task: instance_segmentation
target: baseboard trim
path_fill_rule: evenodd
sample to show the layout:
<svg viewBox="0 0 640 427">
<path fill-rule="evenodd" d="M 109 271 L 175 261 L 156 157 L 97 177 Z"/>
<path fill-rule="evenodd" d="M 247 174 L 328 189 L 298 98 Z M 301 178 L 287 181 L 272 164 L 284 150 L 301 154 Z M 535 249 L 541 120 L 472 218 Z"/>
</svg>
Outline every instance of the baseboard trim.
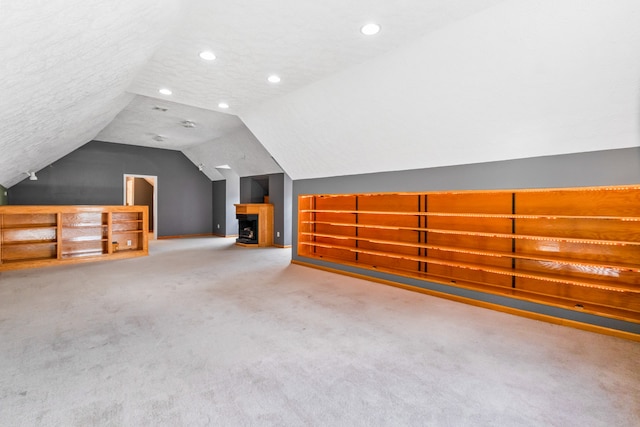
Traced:
<svg viewBox="0 0 640 427">
<path fill-rule="evenodd" d="M 182 235 L 162 236 L 158 236 L 156 240 L 173 239 L 189 238 L 204 237 L 223 237 L 223 236 L 212 234 L 214 233 L 204 233 L 202 234 L 194 234 Z"/>
<path fill-rule="evenodd" d="M 493 310 L 531 319 L 587 331 L 616 337 L 638 342 L 640 342 L 640 335 L 629 332 L 608 328 L 602 326 L 579 322 L 574 320 L 566 319 L 505 306 L 488 302 L 432 290 L 388 280 L 369 276 L 362 274 L 351 272 L 297 260 L 292 260 L 291 263 L 294 264 L 326 271 L 391 286 L 446 299 Z"/>
</svg>

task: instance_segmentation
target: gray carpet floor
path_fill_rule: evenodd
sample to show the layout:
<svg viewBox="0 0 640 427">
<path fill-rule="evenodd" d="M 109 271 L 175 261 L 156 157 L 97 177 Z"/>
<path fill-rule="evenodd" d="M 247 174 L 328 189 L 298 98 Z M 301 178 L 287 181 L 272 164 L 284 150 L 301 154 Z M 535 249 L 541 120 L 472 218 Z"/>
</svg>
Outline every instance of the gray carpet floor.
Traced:
<svg viewBox="0 0 640 427">
<path fill-rule="evenodd" d="M 233 239 L 203 238 L 151 242 L 150 257 L 0 273 L 0 426 L 555 426 L 640 426 L 640 343 L 531 320 L 348 277 L 290 264 L 290 250 L 274 248 L 251 249 L 234 246 Z"/>
</svg>

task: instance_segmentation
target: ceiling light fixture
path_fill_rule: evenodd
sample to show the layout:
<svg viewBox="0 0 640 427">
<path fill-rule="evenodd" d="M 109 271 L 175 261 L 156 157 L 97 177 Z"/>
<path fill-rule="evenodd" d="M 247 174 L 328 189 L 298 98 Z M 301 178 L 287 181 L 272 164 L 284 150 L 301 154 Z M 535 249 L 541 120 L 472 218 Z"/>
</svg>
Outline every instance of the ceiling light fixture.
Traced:
<svg viewBox="0 0 640 427">
<path fill-rule="evenodd" d="M 214 167 L 217 169 L 231 169 L 231 167 L 227 164 L 223 164 L 225 165 L 221 165 Z"/>
<path fill-rule="evenodd" d="M 200 171 L 204 171 L 203 170 L 204 165 L 203 164 L 199 164 L 198 166 L 198 170 Z"/>
<path fill-rule="evenodd" d="M 159 93 L 160 93 L 164 95 L 171 95 L 172 93 L 173 92 L 169 89 L 165 88 L 161 88 L 160 90 L 159 88 Z"/>
<path fill-rule="evenodd" d="M 229 108 L 229 104 L 224 102 L 220 102 L 218 105 L 219 108 L 223 109 L 227 109 Z"/>
<path fill-rule="evenodd" d="M 270 75 L 267 80 L 271 83 L 278 83 L 282 80 L 281 79 L 279 76 L 274 74 L 275 75 Z"/>
<path fill-rule="evenodd" d="M 209 61 L 212 61 L 216 59 L 216 57 L 214 53 L 210 51 L 202 51 L 199 55 L 201 59 Z"/>
<path fill-rule="evenodd" d="M 369 23 L 362 26 L 360 30 L 362 34 L 367 35 L 374 35 L 376 34 L 381 30 L 381 26 L 375 23 Z"/>
<path fill-rule="evenodd" d="M 27 172 L 25 173 L 29 176 L 29 180 L 33 181 L 37 181 L 38 179 L 35 172 Z"/>
</svg>

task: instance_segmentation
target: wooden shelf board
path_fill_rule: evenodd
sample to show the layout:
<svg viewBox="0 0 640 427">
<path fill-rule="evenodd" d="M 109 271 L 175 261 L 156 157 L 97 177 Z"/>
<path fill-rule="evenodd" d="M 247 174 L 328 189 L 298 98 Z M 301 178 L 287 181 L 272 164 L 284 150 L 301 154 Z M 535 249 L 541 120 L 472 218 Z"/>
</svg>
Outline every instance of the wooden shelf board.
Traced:
<svg viewBox="0 0 640 427">
<path fill-rule="evenodd" d="M 619 271 L 640 272 L 640 264 L 611 263 L 605 263 L 594 261 L 581 261 L 570 258 L 554 257 L 548 257 L 515 252 L 495 251 L 484 250 L 468 248 L 462 248 L 424 243 L 404 242 L 352 236 L 337 235 L 322 233 L 301 232 L 300 234 L 312 237 L 321 237 L 338 239 L 342 240 L 346 239 L 373 243 L 426 249 L 485 256 L 550 262 L 566 265 L 570 265 L 614 269 Z"/>
<path fill-rule="evenodd" d="M 57 244 L 57 240 L 53 239 L 50 239 L 46 240 L 29 240 L 19 241 L 3 242 L 2 245 L 3 246 L 11 247 L 27 245 L 46 245 Z"/>
<path fill-rule="evenodd" d="M 480 213 L 435 212 L 417 211 L 384 211 L 362 210 L 343 210 L 321 209 L 302 209 L 299 213 L 327 213 L 385 215 L 411 216 L 454 217 L 472 218 L 515 219 L 573 219 L 610 220 L 636 222 L 640 222 L 640 217 L 632 216 L 609 216 L 587 215 L 566 215 L 544 214 L 512 214 L 506 213 L 502 214 Z"/>
<path fill-rule="evenodd" d="M 316 221 L 300 221 L 304 224 L 320 224 L 337 226 L 380 229 L 395 230 L 393 229 L 442 234 L 460 235 L 512 239 L 543 241 L 549 241 L 569 243 L 605 245 L 616 245 L 623 246 L 627 245 L 640 246 L 640 242 L 588 239 L 564 237 L 557 237 L 537 235 L 527 235 L 511 233 L 502 233 L 473 231 L 440 229 L 425 227 L 380 226 L 379 225 L 363 224 L 326 222 Z M 316 234 L 311 232 L 302 232 L 302 234 Z"/>
<path fill-rule="evenodd" d="M 49 228 L 53 229 L 57 228 L 57 224 L 45 223 L 47 224 L 33 224 L 13 225 L 5 226 L 1 229 L 4 230 L 15 230 L 36 229 Z"/>
<path fill-rule="evenodd" d="M 104 242 L 108 241 L 107 237 L 103 237 L 99 238 L 95 236 L 82 236 L 84 237 L 65 238 L 61 241 L 63 245 L 66 244 L 74 243 L 95 242 Z"/>
<path fill-rule="evenodd" d="M 10 259 L 8 260 L 4 259 L 2 260 L 2 264 L 17 264 L 25 262 L 31 262 L 47 260 L 55 260 L 56 258 L 55 256 L 51 256 L 49 257 L 28 257 L 17 259 Z"/>
</svg>

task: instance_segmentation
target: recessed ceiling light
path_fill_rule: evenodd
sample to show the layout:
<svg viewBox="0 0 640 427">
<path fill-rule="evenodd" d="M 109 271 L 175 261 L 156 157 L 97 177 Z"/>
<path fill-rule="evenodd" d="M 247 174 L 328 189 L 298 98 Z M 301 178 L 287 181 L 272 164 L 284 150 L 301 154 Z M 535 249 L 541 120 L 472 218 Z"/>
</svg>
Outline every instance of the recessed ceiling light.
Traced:
<svg viewBox="0 0 640 427">
<path fill-rule="evenodd" d="M 158 92 L 164 95 L 171 95 L 172 93 L 173 92 L 169 89 L 165 88 L 161 88 Z"/>
<path fill-rule="evenodd" d="M 219 169 L 231 169 L 231 168 L 228 164 L 224 164 L 222 165 L 217 166 L 214 168 Z"/>
<path fill-rule="evenodd" d="M 271 83 L 278 83 L 282 80 L 281 79 L 278 75 L 271 75 L 268 77 L 268 81 Z"/>
<path fill-rule="evenodd" d="M 369 23 L 360 28 L 361 33 L 365 35 L 373 35 L 377 34 L 380 30 L 381 26 L 375 23 Z"/>
<path fill-rule="evenodd" d="M 210 51 L 203 51 L 199 54 L 200 58 L 201 58 L 208 61 L 212 61 L 216 59 L 216 57 L 214 53 Z"/>
<path fill-rule="evenodd" d="M 220 102 L 218 105 L 219 108 L 223 109 L 227 109 L 229 108 L 229 104 L 228 104 L 224 102 Z"/>
</svg>

